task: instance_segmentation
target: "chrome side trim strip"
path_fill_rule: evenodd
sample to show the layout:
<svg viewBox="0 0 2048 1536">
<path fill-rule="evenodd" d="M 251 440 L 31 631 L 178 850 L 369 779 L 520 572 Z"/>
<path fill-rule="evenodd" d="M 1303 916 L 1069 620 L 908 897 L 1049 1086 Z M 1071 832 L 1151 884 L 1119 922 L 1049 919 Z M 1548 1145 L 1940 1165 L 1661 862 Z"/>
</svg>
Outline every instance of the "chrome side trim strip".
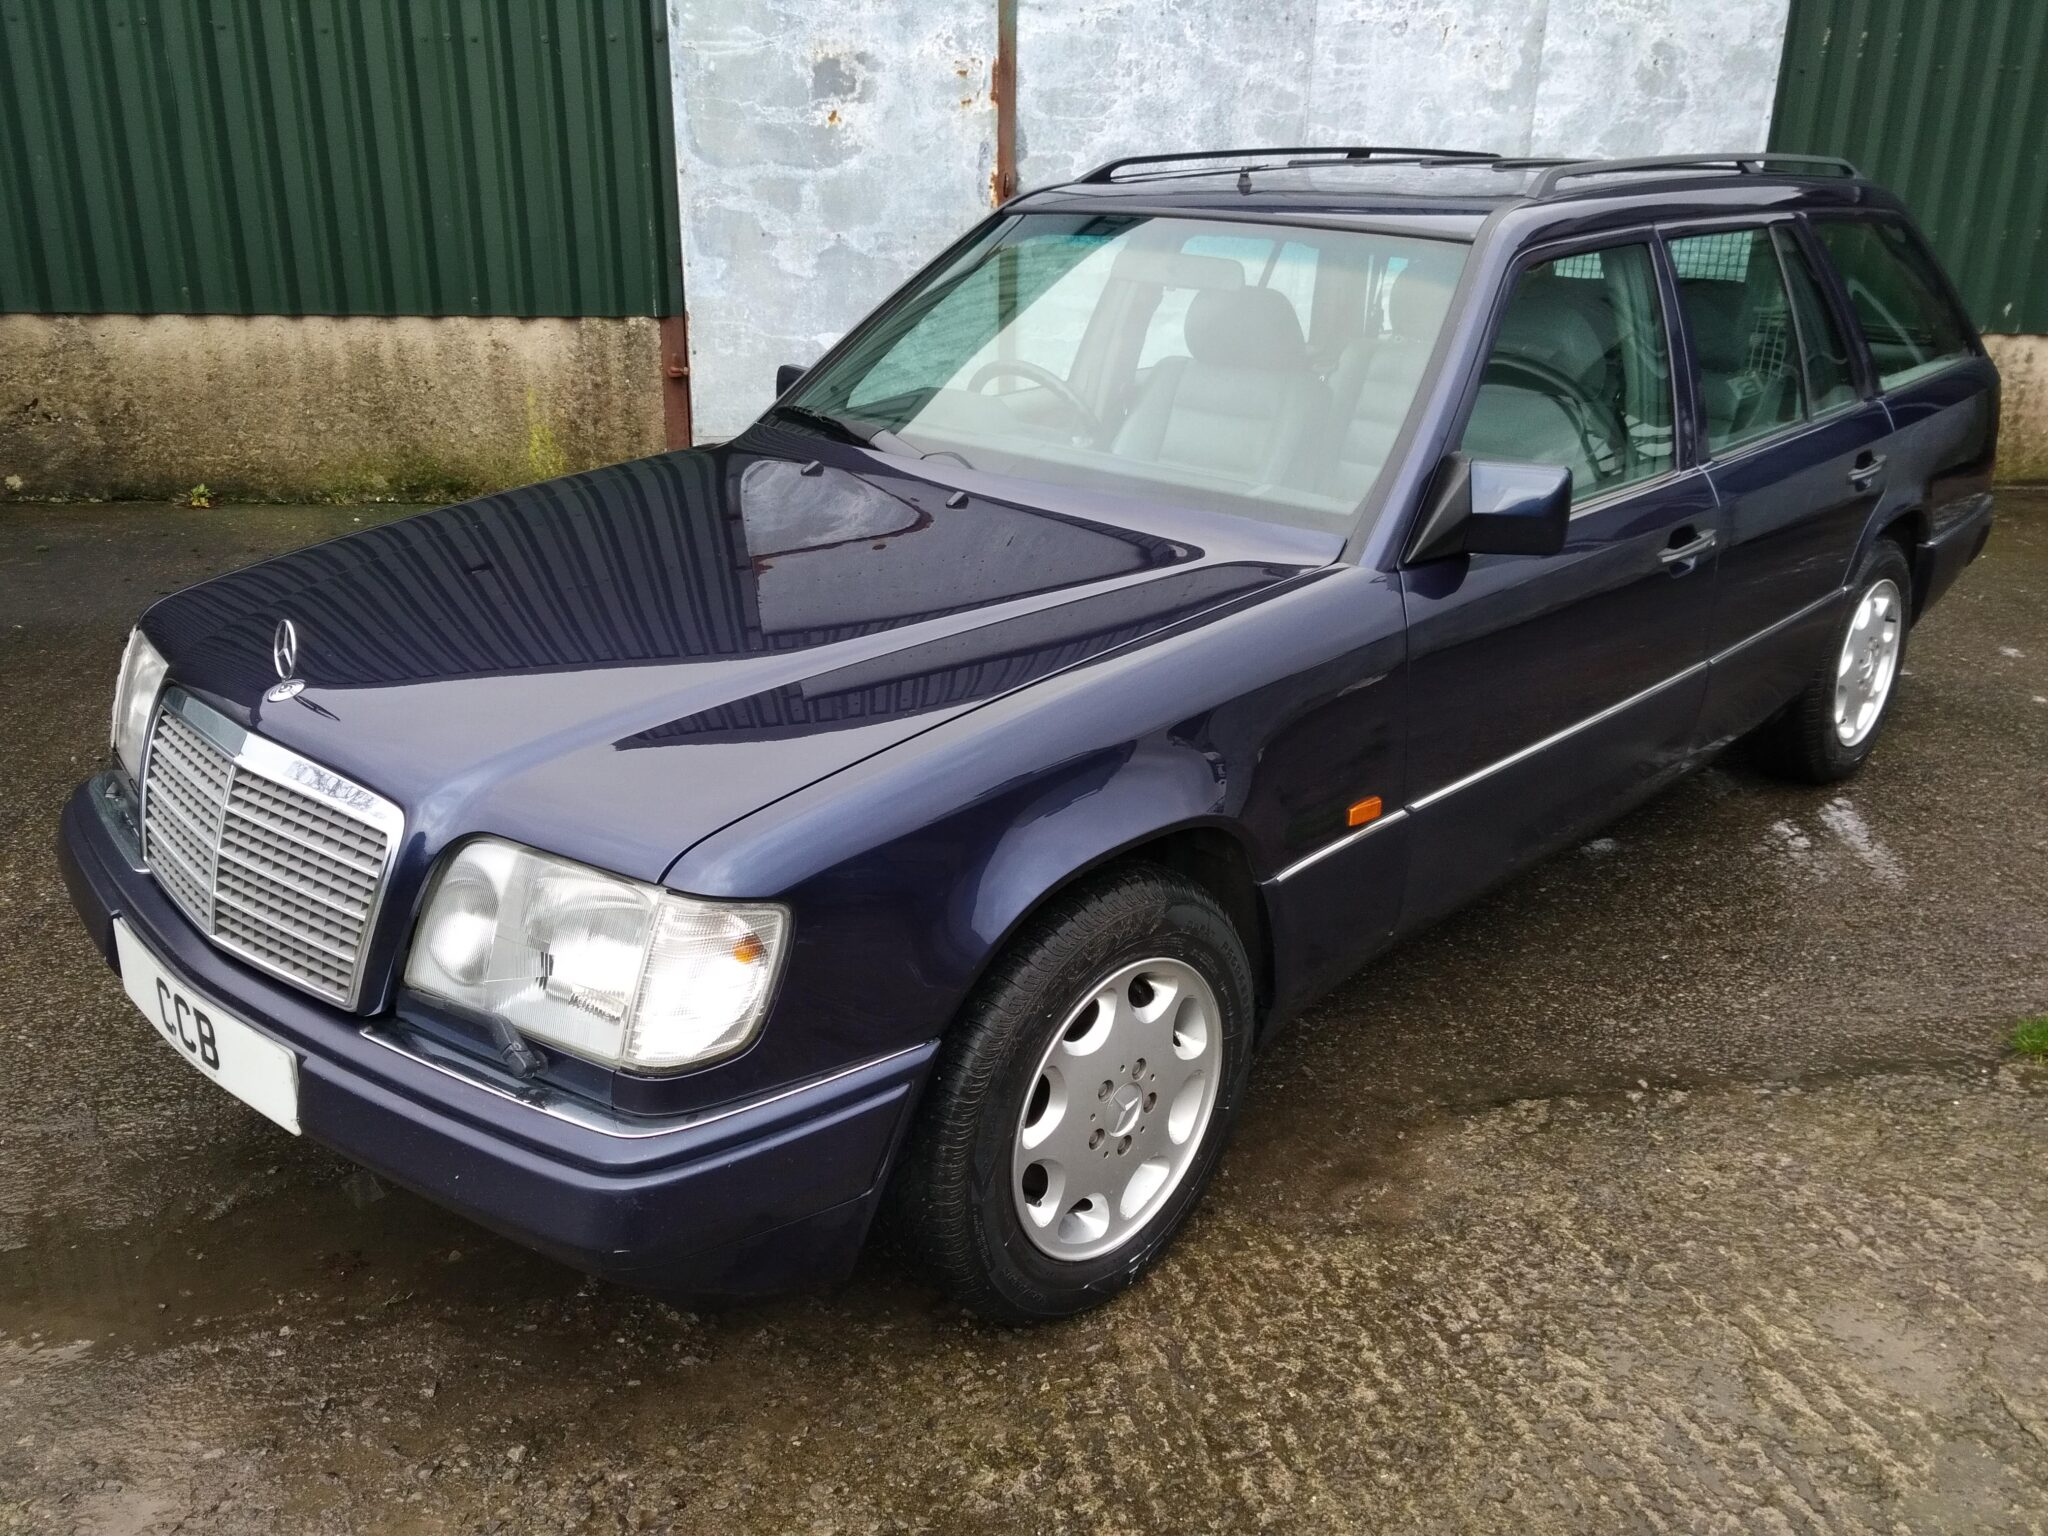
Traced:
<svg viewBox="0 0 2048 1536">
<path fill-rule="evenodd" d="M 1630 709 L 1667 689 L 1704 672 L 1711 663 L 1703 660 L 1544 738 L 1411 802 L 1408 809 L 1421 810 Z"/>
<path fill-rule="evenodd" d="M 383 1027 L 368 1024 L 358 1030 L 362 1038 L 445 1076 L 551 1118 L 618 1139 L 637 1140 L 689 1131 L 826 1086 L 848 1077 L 913 1056 L 926 1047 L 914 1046 L 855 1064 L 828 1075 L 803 1082 L 761 1097 L 708 1111 L 644 1120 L 608 1115 L 576 1100 L 537 1089 L 529 1094 L 516 1093 L 464 1067 L 452 1052 L 447 1056 L 427 1054 Z"/>
<path fill-rule="evenodd" d="M 1807 618 L 1838 601 L 1850 589 L 1843 587 L 1833 590 L 1761 630 L 1643 690 L 1522 749 L 1415 800 L 1366 827 L 1338 839 L 1289 864 L 1269 879 L 1276 884 L 1357 842 L 1374 831 L 1425 808 L 1533 756 L 1623 712 Z"/>
<path fill-rule="evenodd" d="M 1285 867 L 1270 879 L 1274 883 L 1281 882 L 1390 825 L 1404 820 L 1409 813 L 1404 809 L 1397 809 L 1356 830 L 1320 847 Z"/>
<path fill-rule="evenodd" d="M 1768 638 L 1838 601 L 1849 591 L 1848 587 L 1841 587 L 1830 592 L 1761 630 L 1739 641 L 1710 657 L 1709 665 L 1718 664 L 1736 655 L 1743 650 Z"/>
</svg>

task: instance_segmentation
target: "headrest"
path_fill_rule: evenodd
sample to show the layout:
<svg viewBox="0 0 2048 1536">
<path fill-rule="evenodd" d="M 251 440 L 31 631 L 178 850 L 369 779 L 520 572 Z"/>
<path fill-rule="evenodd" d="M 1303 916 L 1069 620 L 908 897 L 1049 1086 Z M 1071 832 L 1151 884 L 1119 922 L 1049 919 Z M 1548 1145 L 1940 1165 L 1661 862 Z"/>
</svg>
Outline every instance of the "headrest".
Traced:
<svg viewBox="0 0 2048 1536">
<path fill-rule="evenodd" d="M 1388 291 L 1387 312 L 1392 334 L 1415 341 L 1433 339 L 1448 305 L 1451 284 L 1434 274 L 1411 266 L 1394 276 Z"/>
<path fill-rule="evenodd" d="M 1694 347 L 1703 371 L 1713 373 L 1734 373 L 1744 370 L 1748 360 L 1749 327 L 1743 322 L 1745 287 L 1735 282 L 1695 280 L 1681 283 L 1681 301 L 1690 325 Z"/>
<path fill-rule="evenodd" d="M 1203 255 L 1152 247 L 1126 245 L 1117 255 L 1113 275 L 1136 282 L 1170 288 L 1235 289 L 1244 287 L 1245 273 L 1242 263 L 1227 257 Z"/>
<path fill-rule="evenodd" d="M 1579 279 L 1538 276 L 1525 279 L 1512 296 L 1496 343 L 1497 351 L 1539 363 L 1579 383 L 1589 382 L 1605 368 L 1605 350 L 1599 332 L 1568 288 Z"/>
<path fill-rule="evenodd" d="M 1197 293 L 1188 309 L 1183 329 L 1189 353 L 1198 362 L 1224 366 L 1270 370 L 1307 369 L 1309 365 L 1306 343 L 1293 306 L 1281 293 L 1264 287 L 1233 290 L 1206 289 Z"/>
</svg>

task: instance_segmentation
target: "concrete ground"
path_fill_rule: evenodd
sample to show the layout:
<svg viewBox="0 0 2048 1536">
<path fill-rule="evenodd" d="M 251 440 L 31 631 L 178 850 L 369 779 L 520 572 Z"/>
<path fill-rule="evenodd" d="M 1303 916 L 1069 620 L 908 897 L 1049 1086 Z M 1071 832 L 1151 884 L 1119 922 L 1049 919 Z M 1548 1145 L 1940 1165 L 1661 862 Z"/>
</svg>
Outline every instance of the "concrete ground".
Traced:
<svg viewBox="0 0 2048 1536">
<path fill-rule="evenodd" d="M 1213 1195 L 1156 1276 L 1100 1315 L 1031 1333 L 972 1326 L 886 1248 L 837 1293 L 700 1316 L 580 1279 L 284 1135 L 189 1072 L 145 1028 L 71 920 L 49 850 L 60 799 L 102 757 L 109 690 L 124 627 L 155 593 L 372 516 L 360 509 L 13 508 L 0 516 L 0 1083 L 0 1529 L 43 1532 L 350 1530 L 1011 1531 L 2044 1531 L 2048 1506 L 2048 1068 L 2010 1053 L 2015 1022 L 2048 1006 L 2048 493 L 2007 494 L 1990 550 L 1915 636 L 1898 713 L 1867 772 L 1835 790 L 1788 789 L 1733 766 L 1710 770 L 1412 944 L 1329 998 L 1269 1052 Z"/>
</svg>

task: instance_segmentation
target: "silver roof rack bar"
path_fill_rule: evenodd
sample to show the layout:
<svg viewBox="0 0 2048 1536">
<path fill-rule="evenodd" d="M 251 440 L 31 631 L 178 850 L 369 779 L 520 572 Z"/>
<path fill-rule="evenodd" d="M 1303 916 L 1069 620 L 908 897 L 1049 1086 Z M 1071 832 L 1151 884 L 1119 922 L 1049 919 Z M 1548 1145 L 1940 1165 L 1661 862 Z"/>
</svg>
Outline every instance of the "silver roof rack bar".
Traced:
<svg viewBox="0 0 2048 1536">
<path fill-rule="evenodd" d="M 1768 152 L 1728 152 L 1722 153 L 1595 160 L 1498 160 L 1493 163 L 1497 169 L 1523 169 L 1544 166 L 1527 193 L 1535 201 L 1559 195 L 1559 185 L 1568 180 L 1611 174 L 1649 173 L 1681 170 L 1724 171 L 1741 175 L 1766 174 L 1774 165 L 1857 178 L 1861 173 L 1846 157 Z"/>
<path fill-rule="evenodd" d="M 1494 152 L 1420 147 L 1382 146 L 1280 146 L 1125 156 L 1102 163 L 1075 180 L 1077 184 L 1105 184 L 1119 179 L 1116 173 L 1134 167 L 1163 165 L 1181 162 L 1255 160 L 1276 157 L 1310 156 L 1316 158 L 1298 163 L 1361 162 L 1377 159 L 1426 159 L 1457 162 L 1491 162 L 1499 158 Z"/>
</svg>

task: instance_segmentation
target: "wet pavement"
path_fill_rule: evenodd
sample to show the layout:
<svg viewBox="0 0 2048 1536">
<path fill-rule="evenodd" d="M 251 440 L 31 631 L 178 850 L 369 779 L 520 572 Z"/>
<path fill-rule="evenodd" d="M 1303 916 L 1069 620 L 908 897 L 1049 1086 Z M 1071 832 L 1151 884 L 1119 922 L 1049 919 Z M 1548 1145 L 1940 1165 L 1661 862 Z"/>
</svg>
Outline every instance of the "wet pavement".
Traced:
<svg viewBox="0 0 2048 1536">
<path fill-rule="evenodd" d="M 49 847 L 62 796 L 103 757 L 109 692 L 125 626 L 155 593 L 390 512 L 355 509 L 10 508 L 0 513 L 0 1082 L 0 1531 L 1167 1531 L 1190 1530 L 2048 1530 L 2048 1068 L 2009 1053 L 2015 1021 L 2048 1005 L 2048 493 L 2007 493 L 1990 550 L 1914 636 L 1898 711 L 1865 774 L 1833 790 L 1788 789 L 1737 766 L 1715 767 L 1409 945 L 1327 999 L 1269 1050 L 1213 1194 L 1157 1275 L 1100 1315 L 1030 1333 L 970 1325 L 885 1245 L 836 1293 L 698 1315 L 581 1279 L 289 1138 L 188 1071 L 144 1026 L 70 918 Z"/>
</svg>

